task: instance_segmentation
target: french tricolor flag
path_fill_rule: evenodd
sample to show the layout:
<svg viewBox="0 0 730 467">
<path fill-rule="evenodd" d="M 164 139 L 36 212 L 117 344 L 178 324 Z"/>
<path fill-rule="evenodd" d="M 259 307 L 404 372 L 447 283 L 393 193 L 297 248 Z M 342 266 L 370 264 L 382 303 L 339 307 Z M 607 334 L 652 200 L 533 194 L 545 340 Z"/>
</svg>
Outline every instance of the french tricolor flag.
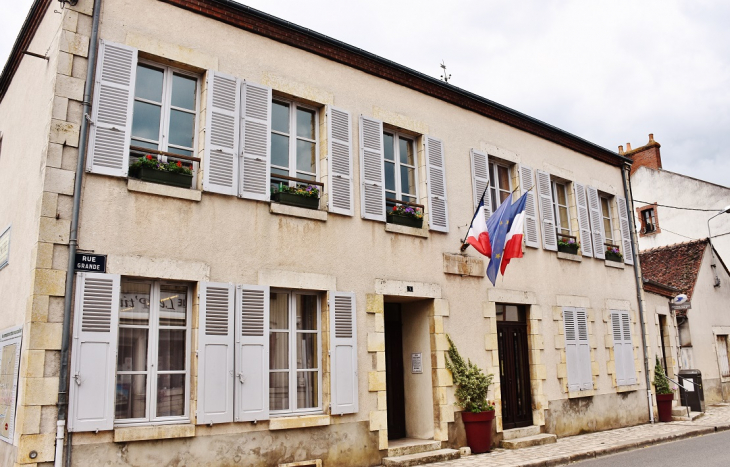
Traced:
<svg viewBox="0 0 730 467">
<path fill-rule="evenodd" d="M 522 245 L 523 237 L 523 232 L 527 194 L 525 193 L 511 206 L 510 227 L 505 240 L 504 250 L 500 267 L 500 271 L 503 276 L 506 268 L 512 258 L 519 258 L 523 257 Z"/>
<path fill-rule="evenodd" d="M 484 196 L 482 196 L 478 208 L 474 215 L 467 237 L 467 242 L 474 247 L 477 251 L 486 256 L 491 258 L 491 247 L 489 234 L 484 209 Z"/>
</svg>

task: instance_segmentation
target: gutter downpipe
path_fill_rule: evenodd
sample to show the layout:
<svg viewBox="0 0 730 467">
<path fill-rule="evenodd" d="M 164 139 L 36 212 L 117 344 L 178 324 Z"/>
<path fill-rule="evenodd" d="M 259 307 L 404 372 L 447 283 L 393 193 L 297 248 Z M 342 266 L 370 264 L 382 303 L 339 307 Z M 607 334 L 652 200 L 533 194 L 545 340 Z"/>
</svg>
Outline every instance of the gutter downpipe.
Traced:
<svg viewBox="0 0 730 467">
<path fill-rule="evenodd" d="M 74 197 L 69 242 L 69 255 L 67 267 L 65 290 L 64 313 L 60 366 L 58 398 L 58 414 L 54 467 L 71 466 L 72 433 L 68 431 L 65 463 L 62 461 L 64 434 L 67 417 L 68 405 L 69 365 L 69 346 L 71 330 L 71 316 L 73 300 L 75 256 L 77 249 L 78 227 L 81 199 L 82 185 L 87 147 L 87 141 L 92 93 L 92 88 L 96 66 L 97 47 L 101 0 L 94 0 L 91 37 L 89 45 L 88 64 L 84 90 L 82 118 L 80 131 L 79 146 L 74 191 Z"/>
<path fill-rule="evenodd" d="M 644 367 L 646 383 L 649 415 L 651 424 L 655 423 L 653 411 L 649 365 L 649 351 L 646 338 L 645 316 L 643 296 L 643 291 L 638 253 L 638 241 L 635 228 L 633 214 L 634 210 L 633 203 L 633 196 L 630 181 L 630 164 L 625 164 L 622 169 L 622 178 L 625 197 L 627 201 L 627 216 L 631 233 L 633 264 L 635 278 L 641 328 L 641 334 L 644 357 Z"/>
</svg>

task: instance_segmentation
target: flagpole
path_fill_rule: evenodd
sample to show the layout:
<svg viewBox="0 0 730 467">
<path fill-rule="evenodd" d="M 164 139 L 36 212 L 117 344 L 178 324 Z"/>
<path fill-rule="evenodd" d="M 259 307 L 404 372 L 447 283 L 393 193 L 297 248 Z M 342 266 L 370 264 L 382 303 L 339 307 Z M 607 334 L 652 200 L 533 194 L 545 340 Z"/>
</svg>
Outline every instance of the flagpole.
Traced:
<svg viewBox="0 0 730 467">
<path fill-rule="evenodd" d="M 473 216 L 473 217 L 466 234 L 464 240 L 462 240 L 462 244 L 460 248 L 460 252 L 464 252 L 469 246 L 469 244 L 465 241 L 468 237 L 469 231 L 470 230 L 473 223 L 474 218 L 475 218 L 478 211 L 478 207 L 476 211 Z M 487 185 L 482 195 L 478 204 L 478 205 L 482 203 L 485 195 L 487 191 L 489 188 L 489 180 L 487 184 Z"/>
</svg>

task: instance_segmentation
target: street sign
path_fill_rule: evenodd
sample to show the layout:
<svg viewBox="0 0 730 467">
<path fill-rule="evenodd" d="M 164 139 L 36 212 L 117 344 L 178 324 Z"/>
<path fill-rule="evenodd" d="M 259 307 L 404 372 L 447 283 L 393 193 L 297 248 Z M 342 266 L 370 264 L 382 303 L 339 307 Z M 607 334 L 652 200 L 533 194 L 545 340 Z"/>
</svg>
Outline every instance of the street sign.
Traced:
<svg viewBox="0 0 730 467">
<path fill-rule="evenodd" d="M 675 311 L 680 310 L 686 310 L 691 309 L 691 303 L 690 301 L 686 301 L 686 302 L 678 304 L 672 303 L 670 303 L 670 309 Z"/>
<path fill-rule="evenodd" d="M 106 273 L 106 261 L 107 257 L 106 255 L 83 253 L 76 253 L 75 258 L 75 271 Z"/>
</svg>

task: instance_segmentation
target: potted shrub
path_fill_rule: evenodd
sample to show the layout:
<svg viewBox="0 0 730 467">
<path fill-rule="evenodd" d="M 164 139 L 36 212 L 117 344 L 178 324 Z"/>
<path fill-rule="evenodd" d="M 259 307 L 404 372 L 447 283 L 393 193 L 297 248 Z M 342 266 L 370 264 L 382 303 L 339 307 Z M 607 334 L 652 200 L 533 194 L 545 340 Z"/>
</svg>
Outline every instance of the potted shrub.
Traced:
<svg viewBox="0 0 730 467">
<path fill-rule="evenodd" d="M 575 241 L 575 239 L 570 238 L 566 241 L 558 240 L 558 251 L 560 252 L 572 254 L 577 255 L 580 244 Z"/>
<path fill-rule="evenodd" d="M 188 166 L 179 161 L 164 163 L 157 158 L 148 154 L 131 164 L 129 168 L 129 174 L 131 177 L 150 182 L 185 188 L 190 188 L 192 183 L 192 165 Z"/>
<path fill-rule="evenodd" d="M 423 220 L 423 210 L 418 207 L 414 207 L 400 204 L 396 204 L 391 211 L 387 212 L 387 222 L 416 228 L 422 228 Z"/>
<path fill-rule="evenodd" d="M 468 445 L 473 453 L 482 453 L 491 451 L 492 437 L 492 422 L 495 416 L 494 405 L 487 400 L 487 394 L 493 378 L 493 374 L 486 374 L 476 365 L 469 360 L 465 363 L 450 337 L 446 335 L 450 346 L 447 355 L 446 366 L 452 373 L 454 383 L 457 387 L 456 394 L 457 404 L 464 409 L 461 413 L 465 428 Z"/>
<path fill-rule="evenodd" d="M 279 183 L 278 187 L 272 187 L 272 200 L 279 203 L 294 206 L 315 210 L 319 209 L 319 199 L 320 191 L 316 185 L 298 185 L 292 188 L 287 184 Z"/>
<path fill-rule="evenodd" d="M 673 390 L 670 388 L 669 381 L 657 356 L 655 366 L 653 383 L 655 387 L 655 396 L 657 404 L 659 419 L 660 422 L 668 422 L 672 421 L 672 402 L 674 398 Z"/>
<path fill-rule="evenodd" d="M 607 247 L 605 254 L 605 259 L 611 261 L 619 262 L 623 262 L 623 256 L 620 252 L 618 247 L 614 246 L 610 246 L 612 247 Z"/>
</svg>

